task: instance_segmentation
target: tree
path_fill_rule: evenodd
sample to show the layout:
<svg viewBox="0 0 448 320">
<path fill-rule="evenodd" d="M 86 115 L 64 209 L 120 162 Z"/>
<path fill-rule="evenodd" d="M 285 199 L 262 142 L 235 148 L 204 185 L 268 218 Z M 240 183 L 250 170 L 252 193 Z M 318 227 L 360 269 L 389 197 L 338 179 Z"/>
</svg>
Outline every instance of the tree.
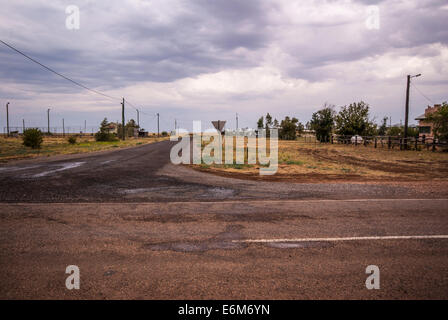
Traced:
<svg viewBox="0 0 448 320">
<path fill-rule="evenodd" d="M 383 122 L 379 128 L 377 134 L 381 136 L 382 136 L 386 135 L 387 129 L 387 125 L 388 117 L 384 117 L 383 120 Z"/>
<path fill-rule="evenodd" d="M 429 115 L 425 121 L 430 122 L 432 123 L 434 135 L 437 138 L 444 141 L 448 141 L 448 103 L 444 101 L 441 107 L 441 108 L 434 112 Z"/>
<path fill-rule="evenodd" d="M 334 119 L 335 115 L 334 106 L 325 104 L 322 109 L 314 113 L 313 113 L 311 121 L 309 123 L 310 129 L 315 131 L 316 137 L 320 142 L 328 142 L 334 126 Z"/>
<path fill-rule="evenodd" d="M 135 121 L 134 119 L 130 119 L 125 126 L 125 130 L 128 137 L 133 137 L 134 135 L 134 129 L 139 129 L 139 127 Z"/>
<path fill-rule="evenodd" d="M 266 130 L 270 129 L 272 126 L 272 117 L 268 112 L 265 119 L 266 126 Z"/>
<path fill-rule="evenodd" d="M 274 120 L 273 124 L 274 128 L 278 128 L 280 124 L 279 123 L 277 119 L 274 119 Z"/>
<path fill-rule="evenodd" d="M 116 140 L 115 136 L 111 133 L 109 131 L 109 124 L 106 117 L 102 122 L 101 122 L 99 131 L 95 134 L 95 140 L 98 141 L 114 141 Z"/>
<path fill-rule="evenodd" d="M 262 118 L 261 116 L 257 122 L 257 127 L 258 129 L 262 129 L 264 126 L 263 121 L 264 123 L 264 120 L 263 115 Z"/>
<path fill-rule="evenodd" d="M 375 134 L 376 126 L 373 122 L 369 120 L 369 105 L 362 101 L 357 103 L 356 102 L 351 104 L 347 107 L 347 106 L 342 107 L 335 120 L 336 124 L 336 130 L 338 134 L 345 135 L 370 135 Z"/>
<path fill-rule="evenodd" d="M 23 145 L 24 145 L 33 149 L 40 149 L 41 145 L 43 141 L 43 136 L 42 132 L 38 129 L 36 128 L 29 128 L 24 131 L 23 136 Z"/>
<path fill-rule="evenodd" d="M 295 140 L 296 138 L 298 126 L 299 123 L 301 125 L 298 119 L 294 117 L 291 120 L 290 117 L 286 116 L 284 120 L 281 121 L 279 133 L 279 138 L 283 140 Z"/>
</svg>

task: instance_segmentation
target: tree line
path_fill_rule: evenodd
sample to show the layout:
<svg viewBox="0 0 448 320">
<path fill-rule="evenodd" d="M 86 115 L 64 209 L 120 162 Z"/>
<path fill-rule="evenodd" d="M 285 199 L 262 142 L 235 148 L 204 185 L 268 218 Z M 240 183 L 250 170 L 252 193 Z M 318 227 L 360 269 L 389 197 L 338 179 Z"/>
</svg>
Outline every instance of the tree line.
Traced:
<svg viewBox="0 0 448 320">
<path fill-rule="evenodd" d="M 319 110 L 313 113 L 310 121 L 304 125 L 296 118 L 287 116 L 280 123 L 268 113 L 265 117 L 260 117 L 257 123 L 257 127 L 266 129 L 275 128 L 279 129 L 279 138 L 285 140 L 295 140 L 298 135 L 302 134 L 305 129 L 314 131 L 317 139 L 322 142 L 330 141 L 331 134 L 350 136 L 358 135 L 363 136 L 399 136 L 404 134 L 404 126 L 387 126 L 388 117 L 383 117 L 381 124 L 379 126 L 370 116 L 370 107 L 368 103 L 361 101 L 344 106 L 337 113 L 335 105 L 326 104 Z M 429 116 L 426 120 L 433 123 L 433 128 L 436 138 L 444 140 L 448 140 L 448 105 L 445 101 L 441 108 Z M 419 133 L 417 128 L 408 127 L 407 137 L 418 137 Z"/>
</svg>

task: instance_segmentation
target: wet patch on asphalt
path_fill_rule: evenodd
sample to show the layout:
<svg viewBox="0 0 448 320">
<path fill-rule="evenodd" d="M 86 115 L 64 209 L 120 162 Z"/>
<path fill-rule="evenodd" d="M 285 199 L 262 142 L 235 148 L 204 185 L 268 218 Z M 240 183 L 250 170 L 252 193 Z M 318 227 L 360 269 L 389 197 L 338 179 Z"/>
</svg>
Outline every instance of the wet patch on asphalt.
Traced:
<svg viewBox="0 0 448 320">
<path fill-rule="evenodd" d="M 67 163 L 59 164 L 54 166 L 54 169 L 45 171 L 31 176 L 33 178 L 37 178 L 44 177 L 53 173 L 54 173 L 71 169 L 78 167 L 84 164 L 86 162 L 69 162 Z"/>
</svg>

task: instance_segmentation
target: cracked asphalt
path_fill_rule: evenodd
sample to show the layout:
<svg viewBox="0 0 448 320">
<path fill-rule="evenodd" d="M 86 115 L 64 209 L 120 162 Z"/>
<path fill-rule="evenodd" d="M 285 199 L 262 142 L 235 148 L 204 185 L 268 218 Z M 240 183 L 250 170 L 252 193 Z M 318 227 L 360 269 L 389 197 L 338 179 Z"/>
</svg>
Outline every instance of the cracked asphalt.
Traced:
<svg viewBox="0 0 448 320">
<path fill-rule="evenodd" d="M 247 243 L 239 240 L 412 235 L 448 235 L 448 191 L 444 188 L 428 193 L 417 184 L 371 183 L 297 183 L 250 181 L 212 175 L 183 166 L 174 166 L 168 161 L 172 142 L 166 141 L 127 149 L 16 162 L 0 166 L 0 299 L 84 299 L 328 299 L 446 299 L 448 295 L 448 239 L 381 240 L 341 242 L 319 241 Z M 65 287 L 65 267 L 72 264 L 79 266 L 81 273 L 81 289 L 69 291 Z M 373 264 L 381 269 L 381 286 L 380 290 L 367 290 L 365 268 Z"/>
</svg>

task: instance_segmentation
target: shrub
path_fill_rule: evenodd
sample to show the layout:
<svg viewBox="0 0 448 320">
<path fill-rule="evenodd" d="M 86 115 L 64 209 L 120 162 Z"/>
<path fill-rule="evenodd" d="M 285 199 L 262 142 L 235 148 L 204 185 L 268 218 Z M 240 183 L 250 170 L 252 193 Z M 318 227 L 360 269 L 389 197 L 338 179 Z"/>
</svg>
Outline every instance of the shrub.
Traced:
<svg viewBox="0 0 448 320">
<path fill-rule="evenodd" d="M 70 136 L 68 139 L 68 143 L 73 145 L 76 144 L 77 140 L 77 137 L 75 136 Z"/>
<path fill-rule="evenodd" d="M 165 131 L 164 131 L 160 134 L 164 137 L 165 137 L 169 134 Z"/>
<path fill-rule="evenodd" d="M 24 131 L 23 138 L 23 145 L 35 149 L 40 149 L 41 145 L 43 141 L 43 135 L 41 131 L 39 129 L 35 128 L 29 128 Z"/>
<path fill-rule="evenodd" d="M 98 141 L 115 141 L 117 140 L 114 134 L 113 134 L 109 132 L 108 123 L 106 118 L 103 118 L 105 119 L 101 122 L 100 129 L 95 135 L 95 140 Z"/>
<path fill-rule="evenodd" d="M 117 139 L 115 135 L 111 133 L 105 132 L 97 132 L 95 135 L 95 140 L 98 141 L 104 141 L 108 142 L 113 141 L 117 141 Z"/>
</svg>

